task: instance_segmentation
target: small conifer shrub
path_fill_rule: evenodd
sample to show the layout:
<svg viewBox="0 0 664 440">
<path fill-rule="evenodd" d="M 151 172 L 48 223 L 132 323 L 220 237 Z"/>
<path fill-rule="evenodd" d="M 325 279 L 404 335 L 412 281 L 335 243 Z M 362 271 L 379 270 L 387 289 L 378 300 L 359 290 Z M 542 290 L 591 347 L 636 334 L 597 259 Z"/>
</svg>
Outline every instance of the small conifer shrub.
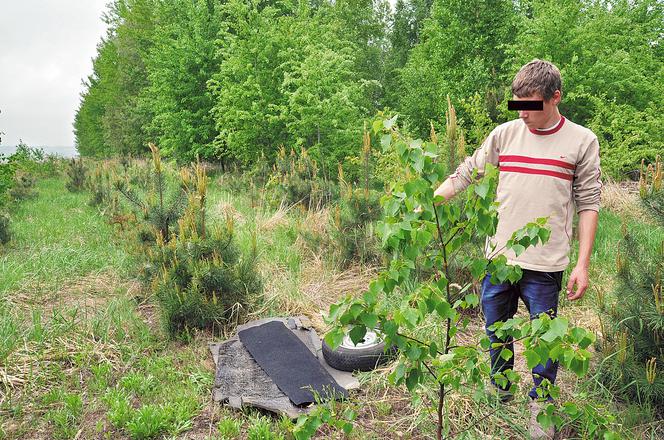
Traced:
<svg viewBox="0 0 664 440">
<path fill-rule="evenodd" d="M 142 195 L 130 185 L 129 178 L 119 179 L 114 182 L 114 186 L 133 206 L 139 210 L 142 217 L 164 241 L 169 241 L 173 234 L 173 227 L 177 225 L 178 220 L 181 216 L 186 205 L 188 196 L 184 181 L 180 184 L 178 189 L 174 191 L 169 191 L 168 177 L 162 164 L 159 150 L 153 143 L 149 144 L 152 154 L 152 184 L 148 191 L 141 191 Z"/>
<path fill-rule="evenodd" d="M 173 233 L 170 241 L 166 242 L 160 232 L 157 236 L 156 247 L 148 251 L 148 261 L 143 270 L 144 279 L 149 283 L 159 302 L 169 335 L 176 336 L 194 328 L 223 328 L 239 322 L 245 315 L 253 299 L 262 290 L 262 283 L 255 267 L 257 252 L 255 238 L 248 253 L 243 254 L 235 244 L 233 222 L 229 217 L 223 225 L 206 226 L 206 199 L 207 177 L 202 166 L 197 164 L 193 173 L 184 169 L 181 174 L 182 182 L 188 196 L 188 205 L 179 221 L 177 234 Z"/>
<path fill-rule="evenodd" d="M 68 179 L 68 181 L 66 184 L 66 188 L 71 192 L 78 192 L 82 191 L 85 187 L 87 170 L 83 162 L 82 158 L 77 159 L 73 157 L 69 162 L 68 167 L 66 171 Z"/>
<path fill-rule="evenodd" d="M 0 212 L 0 244 L 4 244 L 8 243 L 11 239 L 10 224 L 10 218 L 8 214 Z"/>
<path fill-rule="evenodd" d="M 617 395 L 624 396 L 639 404 L 648 403 L 656 407 L 660 414 L 664 412 L 664 240 L 657 249 L 644 249 L 643 245 L 630 235 L 627 227 L 623 227 L 623 235 L 616 255 L 617 275 L 616 295 L 619 304 L 605 305 L 603 300 L 602 323 L 604 337 L 599 347 L 605 359 L 599 372 L 603 381 L 615 391 Z"/>
<path fill-rule="evenodd" d="M 279 152 L 270 177 L 265 188 L 269 200 L 275 207 L 284 203 L 288 205 L 300 204 L 307 209 L 313 209 L 320 208 L 328 204 L 335 198 L 336 190 L 334 183 L 325 178 L 320 174 L 317 162 L 309 154 L 304 147 L 298 155 L 293 149 L 288 155 L 282 146 Z"/>
</svg>

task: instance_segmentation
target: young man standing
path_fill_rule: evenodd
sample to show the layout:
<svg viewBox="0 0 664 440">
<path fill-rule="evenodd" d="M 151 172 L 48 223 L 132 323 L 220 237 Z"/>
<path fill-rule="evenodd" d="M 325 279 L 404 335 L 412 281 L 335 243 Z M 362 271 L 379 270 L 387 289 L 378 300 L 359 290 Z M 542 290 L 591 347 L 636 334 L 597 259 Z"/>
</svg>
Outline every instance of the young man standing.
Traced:
<svg viewBox="0 0 664 440">
<path fill-rule="evenodd" d="M 486 331 L 492 342 L 500 342 L 489 328 L 494 322 L 507 320 L 517 312 L 519 297 L 524 302 L 532 318 L 545 311 L 555 317 L 563 273 L 568 265 L 574 210 L 578 213 L 579 257 L 566 286 L 568 299 L 576 300 L 582 297 L 589 284 L 588 270 L 598 219 L 601 189 L 599 147 L 597 138 L 591 131 L 564 118 L 557 109 L 562 95 L 562 81 L 558 68 L 550 62 L 536 59 L 521 67 L 512 84 L 513 101 L 542 101 L 541 110 L 519 110 L 519 118 L 496 127 L 472 156 L 466 158 L 455 171 L 434 193 L 448 199 L 466 188 L 471 182 L 473 168 L 482 176 L 486 162 L 499 167 L 497 194 L 499 220 L 496 235 L 487 241 L 486 251 L 488 257 L 493 243 L 500 250 L 515 230 L 538 217 L 549 217 L 550 239 L 546 244 L 529 248 L 517 257 L 511 250 L 503 249 L 509 264 L 519 265 L 523 270 L 523 277 L 516 283 L 491 284 L 489 274 L 483 279 L 481 304 L 486 320 Z M 553 438 L 554 428 L 545 431 L 535 420 L 541 406 L 537 388 L 544 378 L 554 383 L 558 365 L 550 361 L 533 369 L 534 386 L 529 393 L 531 400 L 531 437 L 539 439 Z M 492 374 L 512 368 L 514 360 L 504 361 L 497 350 L 491 350 Z M 509 386 L 498 391 L 504 401 L 509 400 Z M 517 102 L 517 107 L 528 107 L 522 102 Z M 512 343 L 507 346 L 514 353 Z"/>
</svg>

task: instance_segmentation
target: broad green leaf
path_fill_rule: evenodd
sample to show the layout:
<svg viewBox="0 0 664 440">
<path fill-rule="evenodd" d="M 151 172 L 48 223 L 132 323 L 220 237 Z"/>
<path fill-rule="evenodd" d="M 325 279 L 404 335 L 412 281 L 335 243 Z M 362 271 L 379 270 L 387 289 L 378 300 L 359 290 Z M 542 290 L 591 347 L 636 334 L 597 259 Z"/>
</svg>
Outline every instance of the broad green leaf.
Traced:
<svg viewBox="0 0 664 440">
<path fill-rule="evenodd" d="M 344 331 L 340 328 L 336 328 L 326 334 L 324 338 L 326 343 L 334 350 L 342 343 L 344 336 Z"/>
<path fill-rule="evenodd" d="M 553 319 L 550 324 L 549 329 L 542 335 L 541 339 L 548 342 L 552 342 L 558 338 L 562 339 L 566 333 L 568 327 L 568 323 L 567 319 L 558 317 L 560 318 Z"/>
<path fill-rule="evenodd" d="M 535 366 L 539 365 L 541 360 L 539 356 L 535 351 L 529 350 L 525 350 L 524 353 L 524 357 L 525 355 L 527 361 L 527 365 L 529 369 L 533 369 Z"/>
<path fill-rule="evenodd" d="M 360 317 L 361 322 L 369 329 L 373 329 L 377 326 L 378 319 L 377 315 L 376 315 L 372 313 L 363 313 Z"/>
<path fill-rule="evenodd" d="M 419 382 L 421 374 L 419 369 L 412 369 L 408 374 L 407 378 L 406 379 L 406 385 L 408 389 L 408 390 L 412 392 L 416 387 Z"/>
<path fill-rule="evenodd" d="M 506 348 L 503 348 L 500 352 L 500 357 L 505 360 L 507 361 L 513 358 L 513 352 L 510 350 Z"/>
<path fill-rule="evenodd" d="M 357 325 L 359 326 L 354 326 L 349 333 L 350 338 L 352 342 L 356 345 L 362 341 L 366 333 L 367 328 L 363 325 Z"/>
<path fill-rule="evenodd" d="M 383 149 L 383 152 L 386 152 L 389 148 L 391 144 L 392 139 L 392 135 L 388 133 L 381 136 L 381 145 Z"/>
</svg>

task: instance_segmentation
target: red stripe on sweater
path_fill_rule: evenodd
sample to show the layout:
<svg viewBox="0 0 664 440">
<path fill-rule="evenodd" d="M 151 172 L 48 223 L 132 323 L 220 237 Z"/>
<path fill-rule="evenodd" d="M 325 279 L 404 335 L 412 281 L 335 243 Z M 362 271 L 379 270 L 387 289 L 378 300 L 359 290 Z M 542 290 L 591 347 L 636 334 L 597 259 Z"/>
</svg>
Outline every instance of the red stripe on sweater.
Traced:
<svg viewBox="0 0 664 440">
<path fill-rule="evenodd" d="M 557 166 L 573 170 L 577 167 L 573 164 L 562 161 L 553 159 L 537 158 L 530 157 L 526 156 L 514 155 L 500 155 L 499 158 L 499 162 L 519 162 L 535 164 L 540 164 Z"/>
<path fill-rule="evenodd" d="M 500 165 L 498 169 L 502 172 L 512 172 L 528 174 L 536 174 L 552 176 L 566 180 L 573 181 L 573 174 L 567 174 L 554 171 L 521 167 L 509 166 L 504 166 Z"/>
</svg>

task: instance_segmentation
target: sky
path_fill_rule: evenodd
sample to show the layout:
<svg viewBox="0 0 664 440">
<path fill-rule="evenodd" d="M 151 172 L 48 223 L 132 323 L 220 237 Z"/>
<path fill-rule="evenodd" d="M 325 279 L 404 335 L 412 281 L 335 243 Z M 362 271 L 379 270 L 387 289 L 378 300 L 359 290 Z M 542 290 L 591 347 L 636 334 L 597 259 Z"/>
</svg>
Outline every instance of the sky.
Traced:
<svg viewBox="0 0 664 440">
<path fill-rule="evenodd" d="M 92 59 L 96 53 L 96 45 L 105 33 L 106 27 L 101 18 L 106 6 L 107 0 L 0 0 L 0 131 L 3 132 L 1 145 L 16 146 L 20 138 L 30 146 L 74 146 L 74 138 L 72 125 L 79 102 L 83 79 L 92 72 Z"/>
</svg>

